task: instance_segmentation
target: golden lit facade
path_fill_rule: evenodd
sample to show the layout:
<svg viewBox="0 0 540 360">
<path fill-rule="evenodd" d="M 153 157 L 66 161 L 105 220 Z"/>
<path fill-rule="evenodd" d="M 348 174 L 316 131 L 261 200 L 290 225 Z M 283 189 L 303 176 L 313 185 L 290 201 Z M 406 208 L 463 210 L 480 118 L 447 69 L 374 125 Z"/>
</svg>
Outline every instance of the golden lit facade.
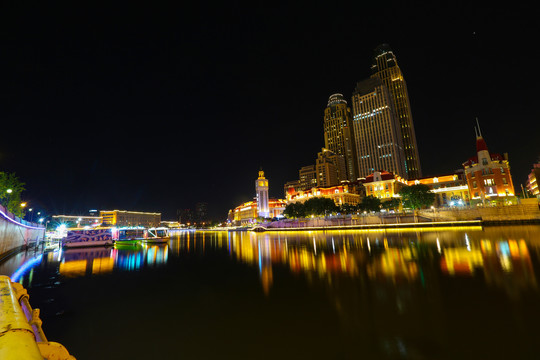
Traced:
<svg viewBox="0 0 540 360">
<path fill-rule="evenodd" d="M 268 188 L 269 190 L 268 181 L 264 175 L 264 171 L 260 170 L 258 178 L 255 183 L 257 204 L 257 208 L 258 216 L 265 218 L 269 217 L 269 207 Z"/>
<path fill-rule="evenodd" d="M 161 213 L 137 212 L 133 211 L 115 210 L 109 211 L 100 211 L 100 216 L 103 220 L 103 225 L 129 226 L 133 226 L 156 227 L 160 225 L 161 221 Z"/>
<path fill-rule="evenodd" d="M 372 77 L 380 78 L 389 91 L 394 110 L 399 123 L 401 141 L 405 158 L 405 174 L 403 176 L 408 179 L 422 178 L 422 175 L 415 132 L 411 110 L 407 88 L 403 75 L 399 67 L 395 56 L 387 44 L 382 44 L 376 48 L 373 61 L 372 70 Z"/>
<path fill-rule="evenodd" d="M 507 156 L 502 155 L 489 152 L 486 143 L 478 129 L 476 142 L 477 156 L 471 158 L 463 164 L 467 182 L 471 196 L 471 204 L 498 202 L 511 203 L 516 203 L 514 188 Z"/>
<path fill-rule="evenodd" d="M 538 182 L 540 179 L 540 162 L 536 164 L 535 163 L 531 172 L 528 176 L 527 183 L 526 187 L 530 194 L 532 195 L 540 198 L 540 191 Z"/>
<path fill-rule="evenodd" d="M 343 156 L 345 162 L 346 174 L 339 174 L 340 180 L 356 181 L 357 177 L 355 157 L 356 158 L 354 143 L 354 136 L 352 126 L 352 117 L 351 110 L 347 105 L 347 103 L 342 94 L 333 94 L 330 97 L 324 113 L 324 130 L 325 148 L 330 150 L 339 155 Z"/>
<path fill-rule="evenodd" d="M 366 193 L 366 196 L 372 196 L 382 200 L 397 197 L 401 189 L 407 185 L 407 181 L 399 176 L 387 171 L 377 171 L 365 177 L 364 185 Z"/>
<path fill-rule="evenodd" d="M 379 78 L 371 78 L 358 83 L 352 98 L 353 106 L 353 124 L 357 161 L 358 177 L 365 177 L 376 171 L 383 170 L 391 172 L 402 177 L 406 177 L 405 160 L 401 140 L 401 134 L 399 128 L 399 121 L 396 116 L 388 89 Z"/>
<path fill-rule="evenodd" d="M 446 175 L 443 175 L 412 180 L 407 181 L 408 186 L 420 184 L 427 185 L 436 196 L 434 206 L 438 207 L 455 206 L 464 206 L 469 204 L 470 198 L 469 189 L 464 174 L 450 174 Z"/>
<path fill-rule="evenodd" d="M 247 224 L 255 222 L 259 216 L 258 212 L 258 208 L 257 201 L 252 201 L 246 202 L 229 211 L 228 220 L 237 224 Z M 285 209 L 287 202 L 282 199 L 269 199 L 268 203 L 268 207 L 269 211 L 267 217 L 274 218 L 282 217 L 283 212 Z"/>
<path fill-rule="evenodd" d="M 292 190 L 286 194 L 287 203 L 301 202 L 302 203 L 311 198 L 320 197 L 324 197 L 332 199 L 337 206 L 347 204 L 356 205 L 360 203 L 362 197 L 359 192 L 363 191 L 358 188 L 362 185 L 347 182 L 337 186 L 327 187 L 316 187 L 303 191 L 296 191 Z"/>
</svg>

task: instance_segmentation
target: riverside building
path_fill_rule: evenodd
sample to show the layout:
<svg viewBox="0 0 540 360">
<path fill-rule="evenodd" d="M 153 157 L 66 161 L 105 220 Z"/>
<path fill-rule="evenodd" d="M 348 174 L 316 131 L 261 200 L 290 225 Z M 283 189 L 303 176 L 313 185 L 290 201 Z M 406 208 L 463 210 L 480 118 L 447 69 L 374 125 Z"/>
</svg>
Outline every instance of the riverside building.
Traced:
<svg viewBox="0 0 540 360">
<path fill-rule="evenodd" d="M 366 196 L 373 196 L 382 200 L 385 200 L 397 197 L 401 189 L 407 185 L 407 181 L 400 176 L 388 171 L 376 171 L 365 177 L 364 184 Z"/>
<path fill-rule="evenodd" d="M 381 169 L 397 175 L 403 178 L 407 178 L 407 172 L 405 166 L 405 155 L 403 150 L 399 120 L 396 116 L 393 103 L 388 89 L 381 79 L 375 77 L 358 82 L 352 97 L 353 109 L 353 128 L 357 158 L 358 177 L 365 177 Z"/>
<path fill-rule="evenodd" d="M 320 197 L 331 198 L 337 206 L 348 204 L 353 205 L 359 204 L 364 196 L 364 188 L 359 181 L 354 182 L 344 181 L 340 185 L 325 187 L 316 187 L 303 191 L 296 191 L 292 187 L 286 194 L 287 203 L 301 202 L 302 203 L 311 198 Z"/>
<path fill-rule="evenodd" d="M 527 189 L 530 193 L 531 194 L 539 198 L 540 198 L 540 191 L 538 182 L 540 179 L 540 161 L 536 164 L 534 164 L 533 168 L 528 176 L 527 181 L 527 186 L 526 184 Z"/>
<path fill-rule="evenodd" d="M 327 106 L 324 112 L 324 130 L 325 148 L 339 155 L 343 156 L 346 170 L 346 174 L 340 174 L 340 180 L 344 180 L 355 181 L 357 177 L 356 164 L 356 157 L 354 143 L 354 137 L 352 125 L 352 115 L 350 107 L 347 106 L 347 102 L 344 98 L 342 94 L 337 93 L 330 96 L 328 102 Z"/>
<path fill-rule="evenodd" d="M 436 196 L 434 204 L 435 207 L 456 207 L 465 206 L 470 204 L 470 195 L 469 190 L 465 176 L 464 171 L 460 170 L 452 174 L 440 175 L 432 177 L 428 177 L 407 181 L 408 186 L 422 184 L 428 186 L 430 189 Z"/>
<path fill-rule="evenodd" d="M 112 210 L 108 211 L 100 211 L 100 216 L 103 220 L 103 225 L 128 226 L 133 226 L 156 227 L 160 225 L 161 221 L 161 213 L 137 212 L 133 211 L 117 210 Z"/>
<path fill-rule="evenodd" d="M 264 171 L 260 170 L 257 178 L 255 182 L 255 186 L 256 194 L 255 198 L 251 201 L 246 202 L 238 206 L 233 209 L 229 210 L 228 217 L 229 222 L 238 225 L 244 225 L 256 222 L 257 218 L 280 218 L 286 206 L 286 201 L 282 199 L 275 199 L 269 198 L 268 192 L 269 188 L 269 183 L 264 175 Z"/>
<path fill-rule="evenodd" d="M 507 204 L 516 202 L 514 189 L 507 153 L 503 157 L 499 154 L 489 152 L 487 145 L 479 129 L 475 128 L 476 134 L 476 145 L 477 155 L 464 162 L 463 165 L 467 182 L 471 196 L 471 204 L 483 204 L 498 203 L 502 202 Z"/>
<path fill-rule="evenodd" d="M 403 151 L 405 156 L 404 161 L 405 172 L 402 176 L 408 179 L 422 178 L 422 175 L 415 132 L 407 88 L 402 72 L 397 63 L 396 57 L 390 48 L 388 44 L 382 44 L 375 49 L 373 63 L 371 68 L 372 74 L 371 78 L 379 78 L 388 90 L 399 125 L 400 134 Z"/>
</svg>

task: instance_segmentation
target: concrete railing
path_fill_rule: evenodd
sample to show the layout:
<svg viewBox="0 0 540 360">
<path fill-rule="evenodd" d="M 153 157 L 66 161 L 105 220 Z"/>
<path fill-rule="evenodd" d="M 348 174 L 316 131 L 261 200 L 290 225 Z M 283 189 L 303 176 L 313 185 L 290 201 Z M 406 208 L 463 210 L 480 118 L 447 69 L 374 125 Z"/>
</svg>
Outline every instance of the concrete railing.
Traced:
<svg viewBox="0 0 540 360">
<path fill-rule="evenodd" d="M 0 204 L 0 260 L 7 254 L 22 248 L 27 247 L 31 244 L 43 240 L 45 235 L 45 228 L 38 224 L 26 221 L 17 217 L 10 213 Z"/>
</svg>

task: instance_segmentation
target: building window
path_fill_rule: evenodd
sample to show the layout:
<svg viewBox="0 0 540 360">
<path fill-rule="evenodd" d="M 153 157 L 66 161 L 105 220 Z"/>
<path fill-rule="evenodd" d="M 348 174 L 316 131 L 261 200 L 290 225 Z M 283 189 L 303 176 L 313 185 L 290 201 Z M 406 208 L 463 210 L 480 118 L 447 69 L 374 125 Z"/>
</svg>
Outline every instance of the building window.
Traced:
<svg viewBox="0 0 540 360">
<path fill-rule="evenodd" d="M 507 185 L 507 180 L 504 176 L 502 179 L 503 184 Z"/>
<path fill-rule="evenodd" d="M 477 182 L 475 181 L 473 181 L 473 188 L 477 188 Z"/>
</svg>

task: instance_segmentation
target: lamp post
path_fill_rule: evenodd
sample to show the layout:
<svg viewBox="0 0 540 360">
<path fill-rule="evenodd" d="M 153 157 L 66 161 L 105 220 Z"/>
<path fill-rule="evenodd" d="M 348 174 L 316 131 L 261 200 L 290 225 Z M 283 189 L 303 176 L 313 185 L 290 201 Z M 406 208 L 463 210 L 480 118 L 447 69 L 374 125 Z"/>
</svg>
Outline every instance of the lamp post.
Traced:
<svg viewBox="0 0 540 360">
<path fill-rule="evenodd" d="M 8 211 L 9 211 L 9 205 L 11 194 L 13 190 L 10 188 L 6 190 L 7 195 L 6 200 L 7 198 L 5 206 Z"/>
<path fill-rule="evenodd" d="M 34 221 L 33 220 L 33 208 L 29 208 L 28 210 L 30 213 L 30 222 Z"/>
<path fill-rule="evenodd" d="M 26 209 L 27 204 L 26 202 L 22 202 L 20 205 L 20 206 L 23 210 L 22 219 L 24 219 L 26 214 L 24 211 L 25 207 Z"/>
</svg>

